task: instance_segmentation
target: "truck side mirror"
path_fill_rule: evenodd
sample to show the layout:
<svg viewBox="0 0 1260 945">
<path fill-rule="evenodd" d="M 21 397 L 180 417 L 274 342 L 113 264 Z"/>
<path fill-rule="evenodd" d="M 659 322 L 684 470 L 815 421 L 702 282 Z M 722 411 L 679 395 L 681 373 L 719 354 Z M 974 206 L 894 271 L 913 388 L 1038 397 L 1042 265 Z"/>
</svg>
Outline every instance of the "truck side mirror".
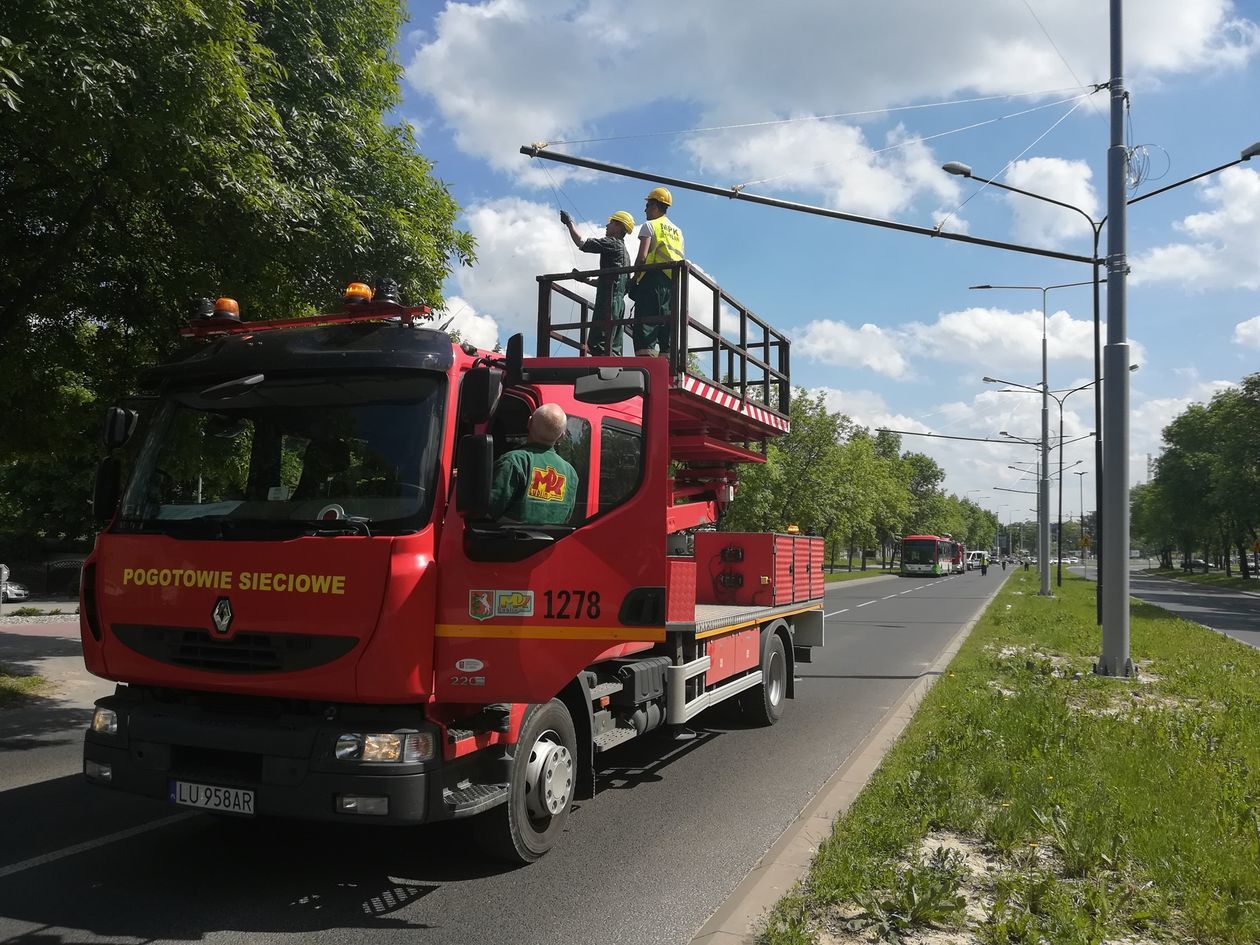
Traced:
<svg viewBox="0 0 1260 945">
<path fill-rule="evenodd" d="M 574 398 L 580 402 L 590 404 L 610 404 L 622 402 L 645 393 L 646 386 L 643 373 L 637 370 L 626 370 L 619 368 L 601 368 L 596 372 L 578 378 L 574 384 Z"/>
<path fill-rule="evenodd" d="M 462 423 L 484 423 L 492 417 L 498 405 L 503 389 L 503 372 L 496 368 L 484 366 L 471 369 L 465 373 L 460 389 L 459 416 Z"/>
<path fill-rule="evenodd" d="M 488 434 L 470 434 L 461 438 L 457 451 L 456 510 L 471 519 L 488 517 L 493 476 L 493 438 Z"/>
<path fill-rule="evenodd" d="M 135 410 L 118 407 L 109 407 L 106 412 L 103 435 L 104 443 L 107 448 L 111 450 L 121 447 L 129 440 L 136 426 L 138 414 Z"/>
<path fill-rule="evenodd" d="M 524 379 L 523 365 L 524 339 L 522 334 L 516 333 L 509 338 L 506 348 L 506 382 L 509 387 L 514 387 L 520 384 Z"/>
<path fill-rule="evenodd" d="M 96 471 L 93 494 L 93 515 L 97 522 L 103 525 L 113 518 L 120 498 L 122 463 L 116 456 L 110 455 L 100 460 Z"/>
</svg>

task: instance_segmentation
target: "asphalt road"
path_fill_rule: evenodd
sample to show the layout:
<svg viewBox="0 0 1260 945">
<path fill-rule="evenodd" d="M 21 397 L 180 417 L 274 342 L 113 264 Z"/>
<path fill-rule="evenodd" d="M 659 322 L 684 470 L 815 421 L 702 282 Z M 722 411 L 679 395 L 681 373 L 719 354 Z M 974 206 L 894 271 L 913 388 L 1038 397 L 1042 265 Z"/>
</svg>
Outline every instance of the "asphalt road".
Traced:
<svg viewBox="0 0 1260 945">
<path fill-rule="evenodd" d="M 1138 559 L 1130 573 L 1130 595 L 1165 609 L 1183 618 L 1200 624 L 1254 647 L 1260 648 L 1260 594 L 1152 576 L 1142 573 L 1149 563 L 1144 559 Z M 1096 581 L 1096 570 L 1091 566 L 1086 577 Z M 1072 567 L 1073 572 L 1080 573 L 1080 568 Z"/>
<path fill-rule="evenodd" d="M 64 716 L 55 717 L 24 746 L 0 742 L 0 942 L 200 942 L 407 943 L 546 945 L 595 941 L 614 943 L 684 943 L 703 924 L 907 687 L 928 668 L 961 626 L 977 614 L 1005 574 L 996 569 L 937 580 L 888 577 L 828 587 L 827 645 L 812 664 L 798 666 L 797 697 L 773 729 L 748 728 L 722 707 L 697 718 L 692 741 L 651 736 L 604 755 L 599 794 L 574 811 L 561 844 L 541 863 L 506 871 L 481 860 L 460 823 L 403 830 L 219 820 L 90 787 L 80 778 L 77 745 L 65 738 Z"/>
</svg>

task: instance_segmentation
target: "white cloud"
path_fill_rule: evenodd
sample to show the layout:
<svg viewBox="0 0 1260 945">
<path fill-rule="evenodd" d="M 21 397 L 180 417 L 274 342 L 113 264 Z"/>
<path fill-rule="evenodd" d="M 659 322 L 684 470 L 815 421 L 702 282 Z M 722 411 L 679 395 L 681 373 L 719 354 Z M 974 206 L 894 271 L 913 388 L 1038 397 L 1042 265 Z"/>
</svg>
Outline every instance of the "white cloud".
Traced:
<svg viewBox="0 0 1260 945">
<path fill-rule="evenodd" d="M 1260 349 L 1260 315 L 1235 325 L 1233 338 L 1234 342 L 1245 347 L 1250 347 Z"/>
<path fill-rule="evenodd" d="M 767 16 L 733 16 L 723 0 L 640 0 L 631 12 L 614 0 L 490 0 L 448 4 L 436 18 L 430 38 L 417 46 L 406 68 L 407 78 L 416 89 L 431 96 L 461 148 L 516 176 L 536 174 L 517 150 L 522 143 L 614 135 L 626 129 L 631 112 L 656 105 L 686 104 L 698 119 L 743 122 L 785 117 L 785 102 L 797 113 L 828 113 L 889 106 L 970 93 L 993 94 L 1068 86 L 1076 82 L 1022 5 L 999 0 L 980 0 L 963 6 L 892 0 L 878 5 L 819 4 L 813 0 L 781 0 Z M 1221 68 L 1244 64 L 1260 44 L 1255 23 L 1238 17 L 1230 0 L 1147 0 L 1126 25 L 1126 57 L 1132 79 L 1139 82 L 1207 66 Z M 1093 0 L 1062 0 L 1039 10 L 1039 16 L 1082 82 L 1107 78 L 1107 8 Z M 854 129 L 833 126 L 821 134 L 843 147 Z M 877 187 L 888 187 L 873 167 L 868 170 Z M 790 61 L 790 68 L 766 67 L 772 61 Z M 886 54 L 893 36 L 897 55 Z"/>
<path fill-rule="evenodd" d="M 814 122 L 775 126 L 750 133 L 743 131 L 701 136 L 684 144 L 705 176 L 733 185 L 745 185 L 753 192 L 798 192 L 821 195 L 823 205 L 848 212 L 883 217 L 901 214 L 922 194 L 951 208 L 959 202 L 960 189 L 955 180 L 942 172 L 930 149 L 924 143 L 912 140 L 901 125 L 890 131 L 882 148 L 871 147 L 862 128 L 838 123 Z M 949 229 L 959 231 L 953 220 Z"/>
<path fill-rule="evenodd" d="M 512 197 L 472 205 L 465 213 L 466 225 L 477 241 L 477 265 L 459 269 L 452 274 L 460 296 L 475 310 L 491 317 L 508 333 L 520 331 L 532 338 L 535 329 L 538 301 L 536 275 L 598 267 L 598 257 L 582 253 L 575 249 L 555 210 L 547 205 Z M 579 230 L 588 236 L 602 232 L 603 221 L 578 224 Z"/>
<path fill-rule="evenodd" d="M 840 367 L 864 367 L 893 378 L 902 377 L 906 372 L 909 364 L 898 349 L 899 345 L 896 335 L 872 324 L 865 324 L 856 330 L 843 322 L 825 319 L 809 322 L 794 342 L 807 358 L 829 365 Z"/>
<path fill-rule="evenodd" d="M 1201 190 L 1204 198 L 1217 209 L 1191 215 L 1178 223 L 1177 228 L 1187 234 L 1190 241 L 1165 245 L 1138 255 L 1132 262 L 1134 284 L 1179 283 L 1196 288 L 1227 288 L 1260 289 L 1260 178 L 1260 173 L 1246 168 L 1234 167 L 1226 170 Z"/>
<path fill-rule="evenodd" d="M 1092 171 L 1084 161 L 1071 161 L 1058 158 L 1039 157 L 1015 162 L 1006 173 L 1006 183 L 1048 197 L 1079 208 L 1092 218 L 1098 219 L 1098 200 L 1091 183 Z M 1082 249 L 1092 237 L 1092 231 L 1087 221 L 1078 213 L 1018 194 L 1005 193 L 1005 197 L 1015 220 L 1014 229 L 1017 240 L 1038 246 L 1055 247 L 1070 243 Z"/>
<path fill-rule="evenodd" d="M 463 341 L 467 341 L 479 348 L 491 350 L 499 339 L 499 329 L 494 319 L 488 316 L 478 314 L 466 300 L 459 297 L 453 297 L 448 299 L 444 310 L 437 315 L 436 324 L 445 325 L 447 330 L 458 333 Z"/>
</svg>

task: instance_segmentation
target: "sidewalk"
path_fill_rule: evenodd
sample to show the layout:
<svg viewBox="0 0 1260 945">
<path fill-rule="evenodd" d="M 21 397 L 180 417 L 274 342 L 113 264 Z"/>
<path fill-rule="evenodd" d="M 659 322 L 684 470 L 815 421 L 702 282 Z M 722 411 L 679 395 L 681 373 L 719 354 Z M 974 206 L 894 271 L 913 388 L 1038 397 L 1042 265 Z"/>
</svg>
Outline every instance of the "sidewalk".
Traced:
<svg viewBox="0 0 1260 945">
<path fill-rule="evenodd" d="M 113 691 L 113 683 L 91 675 L 84 668 L 77 615 L 62 619 L 48 618 L 40 622 L 23 622 L 0 619 L 0 660 L 11 672 L 37 674 L 49 681 L 51 687 L 43 694 L 32 698 L 22 705 L 0 710 L 0 751 L 35 748 L 47 743 L 51 737 L 70 731 L 81 733 L 91 719 L 94 700 Z"/>
</svg>

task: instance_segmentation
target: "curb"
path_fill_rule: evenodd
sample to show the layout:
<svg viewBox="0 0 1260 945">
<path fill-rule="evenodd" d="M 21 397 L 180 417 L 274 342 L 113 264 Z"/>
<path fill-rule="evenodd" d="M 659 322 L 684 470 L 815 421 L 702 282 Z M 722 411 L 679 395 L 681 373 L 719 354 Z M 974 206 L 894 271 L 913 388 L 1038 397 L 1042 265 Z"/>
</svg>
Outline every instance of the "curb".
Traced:
<svg viewBox="0 0 1260 945">
<path fill-rule="evenodd" d="M 852 805 L 912 718 L 923 698 L 951 661 L 1006 582 L 1003 577 L 975 615 L 957 632 L 934 663 L 928 667 L 863 739 L 725 901 L 689 941 L 689 945 L 753 945 L 768 911 L 808 873 L 820 843 L 831 835 L 835 820 Z"/>
</svg>

